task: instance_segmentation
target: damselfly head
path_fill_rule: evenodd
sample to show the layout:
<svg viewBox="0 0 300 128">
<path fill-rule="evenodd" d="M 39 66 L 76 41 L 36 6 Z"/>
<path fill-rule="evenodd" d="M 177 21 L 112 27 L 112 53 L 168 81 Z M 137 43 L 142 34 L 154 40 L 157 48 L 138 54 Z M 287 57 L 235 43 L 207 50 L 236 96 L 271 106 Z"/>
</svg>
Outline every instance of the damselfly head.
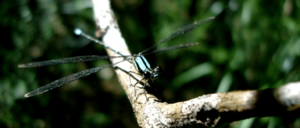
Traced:
<svg viewBox="0 0 300 128">
<path fill-rule="evenodd" d="M 157 66 L 157 67 L 153 69 L 153 74 L 151 78 L 154 79 L 158 79 L 159 76 L 162 71 L 162 68 L 159 66 Z"/>
</svg>

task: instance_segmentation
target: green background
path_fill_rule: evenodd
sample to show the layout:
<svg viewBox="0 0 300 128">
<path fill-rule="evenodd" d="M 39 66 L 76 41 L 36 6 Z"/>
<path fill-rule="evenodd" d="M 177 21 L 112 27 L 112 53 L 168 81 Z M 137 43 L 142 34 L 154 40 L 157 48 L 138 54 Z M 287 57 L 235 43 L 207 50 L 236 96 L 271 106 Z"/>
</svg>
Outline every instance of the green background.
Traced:
<svg viewBox="0 0 300 128">
<path fill-rule="evenodd" d="M 150 55 L 146 57 L 153 67 L 159 65 L 165 70 L 154 87 L 158 90 L 158 95 L 162 100 L 172 103 L 187 100 L 204 94 L 237 90 L 263 89 L 277 87 L 292 81 L 299 81 L 300 77 L 300 0 L 277 0 L 273 1 L 251 0 L 217 0 L 213 1 L 185 0 L 180 1 L 170 0 L 112 0 L 112 6 L 119 24 L 122 34 L 132 53 L 137 53 L 155 44 L 156 41 L 181 27 L 209 17 L 216 16 L 215 20 L 190 32 L 159 46 L 157 49 L 182 44 L 199 42 L 197 46 Z M 70 83 L 59 88 L 31 98 L 23 98 L 24 94 L 46 84 L 63 77 L 89 68 L 109 64 L 109 60 L 102 60 L 84 63 L 68 64 L 36 68 L 21 69 L 17 68 L 17 64 L 84 55 L 106 55 L 104 48 L 85 39 L 74 35 L 72 30 L 77 27 L 93 36 L 95 31 L 95 24 L 93 20 L 92 3 L 87 0 L 70 1 L 66 0 L 1 0 L 0 7 L 1 45 L 0 50 L 1 63 L 0 84 L 0 128 L 22 128 L 79 127 L 83 128 L 96 127 L 138 127 L 132 108 L 123 90 L 119 84 L 115 74 L 113 68 L 108 68 L 97 73 Z M 257 127 L 267 128 L 280 127 L 300 127 L 300 118 L 287 115 L 283 117 L 273 117 L 253 118 L 224 125 L 220 127 Z"/>
</svg>

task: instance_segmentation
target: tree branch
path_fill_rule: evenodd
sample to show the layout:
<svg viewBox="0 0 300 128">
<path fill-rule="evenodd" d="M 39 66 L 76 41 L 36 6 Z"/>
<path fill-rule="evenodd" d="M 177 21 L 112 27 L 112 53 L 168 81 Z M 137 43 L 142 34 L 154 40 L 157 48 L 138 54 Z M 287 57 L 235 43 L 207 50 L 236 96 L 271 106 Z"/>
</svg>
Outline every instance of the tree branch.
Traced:
<svg viewBox="0 0 300 128">
<path fill-rule="evenodd" d="M 140 83 L 134 86 L 133 86 L 137 81 L 142 79 L 142 77 L 133 73 L 131 73 L 136 79 L 131 78 L 127 72 L 131 71 L 136 72 L 131 63 L 126 61 L 116 65 L 123 70 L 116 69 L 119 80 L 131 103 L 140 127 L 146 127 L 208 127 L 206 126 L 214 127 L 225 123 L 252 117 L 273 116 L 281 116 L 285 114 L 291 114 L 291 112 L 299 114 L 300 98 L 300 82 L 290 83 L 278 88 L 273 89 L 259 90 L 237 91 L 223 93 L 207 94 L 187 101 L 169 104 L 165 102 L 161 102 L 153 95 L 148 93 L 144 95 L 144 92 L 147 92 Z M 98 37 L 102 35 L 103 42 L 122 53 L 126 55 L 131 55 L 120 32 L 117 22 L 111 9 L 109 0 L 93 0 L 95 21 L 97 26 L 96 34 Z M 109 56 L 118 56 L 113 51 L 107 50 Z M 123 59 L 111 59 L 112 63 L 115 63 Z"/>
</svg>

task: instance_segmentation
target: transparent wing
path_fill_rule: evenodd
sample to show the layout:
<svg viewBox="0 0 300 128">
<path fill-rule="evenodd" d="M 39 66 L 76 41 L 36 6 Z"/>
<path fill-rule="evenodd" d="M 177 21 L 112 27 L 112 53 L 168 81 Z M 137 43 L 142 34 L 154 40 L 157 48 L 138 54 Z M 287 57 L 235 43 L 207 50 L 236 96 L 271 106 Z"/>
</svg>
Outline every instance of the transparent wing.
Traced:
<svg viewBox="0 0 300 128">
<path fill-rule="evenodd" d="M 91 55 L 87 56 L 81 56 L 66 58 L 50 60 L 45 61 L 35 62 L 23 64 L 19 64 L 18 67 L 21 68 L 26 68 L 37 67 L 46 66 L 62 64 L 69 63 L 75 63 L 80 62 L 91 61 L 103 59 L 116 58 L 120 58 L 123 56 L 100 56 L 94 55 Z"/>
<path fill-rule="evenodd" d="M 191 44 L 187 44 L 176 46 L 165 48 L 156 50 L 149 53 L 145 53 L 142 55 L 148 55 L 156 53 L 163 52 L 167 51 L 172 50 L 183 48 L 195 45 L 199 44 L 197 43 L 193 43 Z"/>
<path fill-rule="evenodd" d="M 108 65 L 94 68 L 89 69 L 73 74 L 65 77 L 58 80 L 56 80 L 46 85 L 36 89 L 26 94 L 25 93 L 25 97 L 29 97 L 41 94 L 43 93 L 59 87 L 66 84 L 78 79 L 89 75 L 93 73 L 95 73 L 103 69 L 108 67 L 113 66 L 118 63 L 125 61 L 125 60 L 112 64 Z"/>
<path fill-rule="evenodd" d="M 175 31 L 164 37 L 157 42 L 158 43 L 149 48 L 139 53 L 141 54 L 146 52 L 149 51 L 149 50 L 154 48 L 161 44 L 170 40 L 179 36 L 192 30 L 209 22 L 214 19 L 215 19 L 214 17 L 210 17 L 210 18 L 205 19 L 194 23 L 179 29 Z"/>
</svg>

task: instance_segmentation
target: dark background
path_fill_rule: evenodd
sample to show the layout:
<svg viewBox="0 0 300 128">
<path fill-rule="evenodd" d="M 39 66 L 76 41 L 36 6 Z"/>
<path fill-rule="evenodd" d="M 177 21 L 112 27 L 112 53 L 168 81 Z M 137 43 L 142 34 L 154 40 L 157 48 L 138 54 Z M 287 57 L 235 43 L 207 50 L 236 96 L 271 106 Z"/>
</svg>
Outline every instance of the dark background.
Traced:
<svg viewBox="0 0 300 128">
<path fill-rule="evenodd" d="M 194 22 L 210 17 L 215 16 L 215 20 L 190 32 L 157 47 L 164 48 L 175 45 L 199 42 L 197 46 L 146 56 L 152 67 L 159 65 L 165 70 L 157 81 L 158 85 L 154 86 L 163 100 L 172 103 L 187 100 L 204 94 L 237 90 L 263 89 L 277 87 L 292 81 L 300 81 L 300 1 L 296 0 L 277 0 L 270 2 L 258 0 L 217 0 L 213 1 L 187 0 L 182 1 L 166 0 L 112 0 L 112 7 L 114 11 L 123 35 L 132 53 L 137 53 L 153 45 L 162 37 L 179 28 Z M 93 43 L 82 37 L 78 37 L 73 34 L 73 28 L 78 27 L 94 37 L 95 25 L 93 20 L 92 3 L 87 0 L 1 0 L 0 7 L 1 45 L 0 50 L 1 59 L 0 96 L 0 128 L 34 128 L 79 127 L 83 128 L 96 127 L 138 127 L 132 108 L 123 90 L 119 84 L 113 69 L 109 68 L 97 73 L 70 83 L 59 88 L 31 98 L 24 98 L 24 94 L 46 84 L 63 77 L 90 68 L 110 64 L 108 60 L 34 68 L 23 69 L 17 68 L 17 64 L 83 55 L 107 55 L 103 47 Z M 273 117 L 253 118 L 226 124 L 220 127 L 254 127 L 258 128 L 289 127 L 300 127 L 300 118 L 287 115 L 283 117 Z"/>
</svg>

